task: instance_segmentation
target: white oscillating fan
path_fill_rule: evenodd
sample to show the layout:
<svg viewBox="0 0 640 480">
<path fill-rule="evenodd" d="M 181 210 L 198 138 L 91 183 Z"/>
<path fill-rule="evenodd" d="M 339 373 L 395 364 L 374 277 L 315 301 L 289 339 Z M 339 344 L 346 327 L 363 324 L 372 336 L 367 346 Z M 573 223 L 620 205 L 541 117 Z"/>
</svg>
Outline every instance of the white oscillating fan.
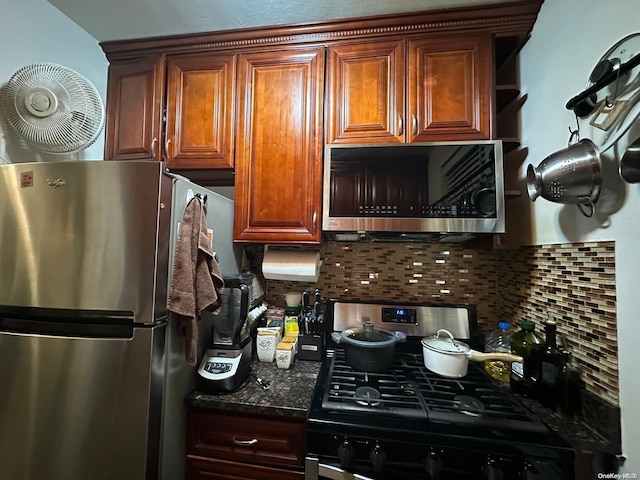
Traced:
<svg viewBox="0 0 640 480">
<path fill-rule="evenodd" d="M 25 66 L 14 73 L 4 89 L 2 105 L 6 118 L 15 131 L 30 144 L 42 151 L 55 154 L 73 153 L 85 149 L 95 141 L 104 126 L 104 106 L 99 94 L 93 84 L 77 72 L 61 65 L 53 63 L 39 63 Z"/>
</svg>

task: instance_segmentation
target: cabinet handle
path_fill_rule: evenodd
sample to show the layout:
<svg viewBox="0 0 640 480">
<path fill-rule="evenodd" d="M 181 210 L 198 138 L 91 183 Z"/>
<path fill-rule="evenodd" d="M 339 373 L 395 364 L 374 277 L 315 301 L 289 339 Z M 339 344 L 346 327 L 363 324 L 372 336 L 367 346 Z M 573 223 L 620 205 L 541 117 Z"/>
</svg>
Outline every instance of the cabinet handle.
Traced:
<svg viewBox="0 0 640 480">
<path fill-rule="evenodd" d="M 151 157 L 155 159 L 156 157 L 156 145 L 158 141 L 157 137 L 153 137 L 155 138 L 152 140 L 150 151 L 151 151 Z"/>
<path fill-rule="evenodd" d="M 314 212 L 313 215 L 312 219 L 313 227 L 313 233 L 314 235 L 317 231 L 317 212 Z"/>
<path fill-rule="evenodd" d="M 415 114 L 411 114 L 412 126 L 412 133 L 414 137 L 417 136 L 418 132 L 418 129 L 417 118 Z"/>
<path fill-rule="evenodd" d="M 246 446 L 254 445 L 254 444 L 258 443 L 258 440 L 254 438 L 250 440 L 239 440 L 235 438 L 237 437 L 233 437 L 233 442 L 235 445 Z"/>
<path fill-rule="evenodd" d="M 169 138 L 167 138 L 165 142 L 165 154 L 168 160 L 169 159 L 171 158 L 169 150 L 170 149 L 171 139 Z"/>
<path fill-rule="evenodd" d="M 404 125 L 403 124 L 403 119 L 402 115 L 399 115 L 398 118 L 398 136 L 402 136 L 403 134 Z"/>
</svg>

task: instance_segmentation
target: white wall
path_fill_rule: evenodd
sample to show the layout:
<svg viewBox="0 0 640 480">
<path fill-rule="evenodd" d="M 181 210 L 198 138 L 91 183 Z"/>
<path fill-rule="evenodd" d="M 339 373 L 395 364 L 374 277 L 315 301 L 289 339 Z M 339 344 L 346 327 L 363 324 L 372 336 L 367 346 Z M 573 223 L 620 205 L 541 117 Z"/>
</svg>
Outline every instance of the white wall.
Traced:
<svg viewBox="0 0 640 480">
<path fill-rule="evenodd" d="M 49 62 L 61 64 L 78 72 L 95 85 L 104 103 L 106 94 L 107 71 L 108 63 L 97 41 L 60 12 L 45 0 L 29 0 L 11 1 L 5 0 L 1 8 L 3 20 L 0 32 L 0 43 L 3 48 L 0 57 L 0 85 L 4 87 L 13 74 L 22 66 L 34 63 Z M 104 130 L 94 144 L 84 151 L 72 155 L 60 156 L 44 154 L 33 148 L 25 145 L 6 122 L 4 116 L 0 112 L 0 163 L 7 162 L 15 163 L 38 160 L 89 159 L 103 159 Z"/>
<path fill-rule="evenodd" d="M 529 154 L 521 170 L 522 179 L 528 163 L 536 165 L 548 155 L 567 146 L 569 135 L 568 127 L 576 128 L 576 121 L 573 113 L 565 108 L 566 102 L 584 89 L 592 70 L 603 55 L 617 42 L 631 33 L 640 32 L 638 17 L 640 6 L 636 0 L 545 0 L 530 40 L 522 51 L 520 64 L 522 89 L 528 96 L 522 111 L 521 123 L 523 144 L 529 148 Z M 640 414 L 640 347 L 640 319 L 638 315 L 640 304 L 640 203 L 639 186 L 622 182 L 616 169 L 629 141 L 640 135 L 637 121 L 617 147 L 604 153 L 605 173 L 605 190 L 597 206 L 601 212 L 589 220 L 583 217 L 575 206 L 558 205 L 539 198 L 533 205 L 527 198 L 518 200 L 521 209 L 531 211 L 531 224 L 522 228 L 520 242 L 538 244 L 609 240 L 614 240 L 616 245 L 616 266 L 619 360 L 623 453 L 627 458 L 625 471 L 640 473 L 640 430 L 636 427 Z M 588 125 L 590 118 L 580 122 L 581 138 L 591 138 L 598 146 L 602 146 L 602 132 Z M 640 68 L 635 68 L 632 73 L 638 76 Z"/>
</svg>

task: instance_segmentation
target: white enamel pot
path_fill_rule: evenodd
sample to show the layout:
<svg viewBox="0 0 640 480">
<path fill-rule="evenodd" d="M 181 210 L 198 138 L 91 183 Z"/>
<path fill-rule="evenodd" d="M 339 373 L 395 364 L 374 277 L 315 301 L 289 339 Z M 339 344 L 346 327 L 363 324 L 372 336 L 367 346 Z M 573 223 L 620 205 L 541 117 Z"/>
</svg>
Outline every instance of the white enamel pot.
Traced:
<svg viewBox="0 0 640 480">
<path fill-rule="evenodd" d="M 468 370 L 468 361 L 483 361 L 492 359 L 513 362 L 523 362 L 522 357 L 506 353 L 484 353 L 473 350 L 466 343 L 456 340 L 448 330 L 440 329 L 434 336 L 422 338 L 421 342 L 423 351 L 424 363 L 425 367 L 431 371 L 445 377 L 458 378 L 465 376 Z"/>
</svg>

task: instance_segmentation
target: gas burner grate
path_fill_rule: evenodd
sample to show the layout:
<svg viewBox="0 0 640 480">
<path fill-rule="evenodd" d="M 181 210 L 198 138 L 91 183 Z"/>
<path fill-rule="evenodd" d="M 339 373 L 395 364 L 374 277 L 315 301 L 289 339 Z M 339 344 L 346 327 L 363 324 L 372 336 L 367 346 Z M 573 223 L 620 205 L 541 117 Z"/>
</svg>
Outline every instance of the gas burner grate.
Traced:
<svg viewBox="0 0 640 480">
<path fill-rule="evenodd" d="M 378 414 L 399 415 L 427 419 L 427 414 L 420 393 L 419 385 L 411 379 L 407 379 L 402 371 L 395 368 L 387 372 L 379 373 L 364 372 L 355 370 L 347 364 L 342 351 L 338 351 L 331 361 L 328 385 L 324 392 L 322 407 L 329 410 L 360 412 L 369 412 Z M 377 391 L 377 398 L 373 401 L 367 401 L 362 398 L 362 392 L 368 392 Z"/>
<path fill-rule="evenodd" d="M 459 379 L 446 378 L 432 372 L 424 367 L 422 354 L 397 353 L 394 365 L 387 371 L 374 373 L 355 370 L 347 364 L 343 349 L 336 349 L 332 358 L 322 404 L 323 409 L 331 411 L 356 412 L 424 419 L 434 422 L 476 426 L 489 426 L 499 428 L 521 429 L 529 431 L 546 431 L 546 427 L 523 406 L 485 374 L 477 365 L 470 363 L 467 375 Z"/>
</svg>

